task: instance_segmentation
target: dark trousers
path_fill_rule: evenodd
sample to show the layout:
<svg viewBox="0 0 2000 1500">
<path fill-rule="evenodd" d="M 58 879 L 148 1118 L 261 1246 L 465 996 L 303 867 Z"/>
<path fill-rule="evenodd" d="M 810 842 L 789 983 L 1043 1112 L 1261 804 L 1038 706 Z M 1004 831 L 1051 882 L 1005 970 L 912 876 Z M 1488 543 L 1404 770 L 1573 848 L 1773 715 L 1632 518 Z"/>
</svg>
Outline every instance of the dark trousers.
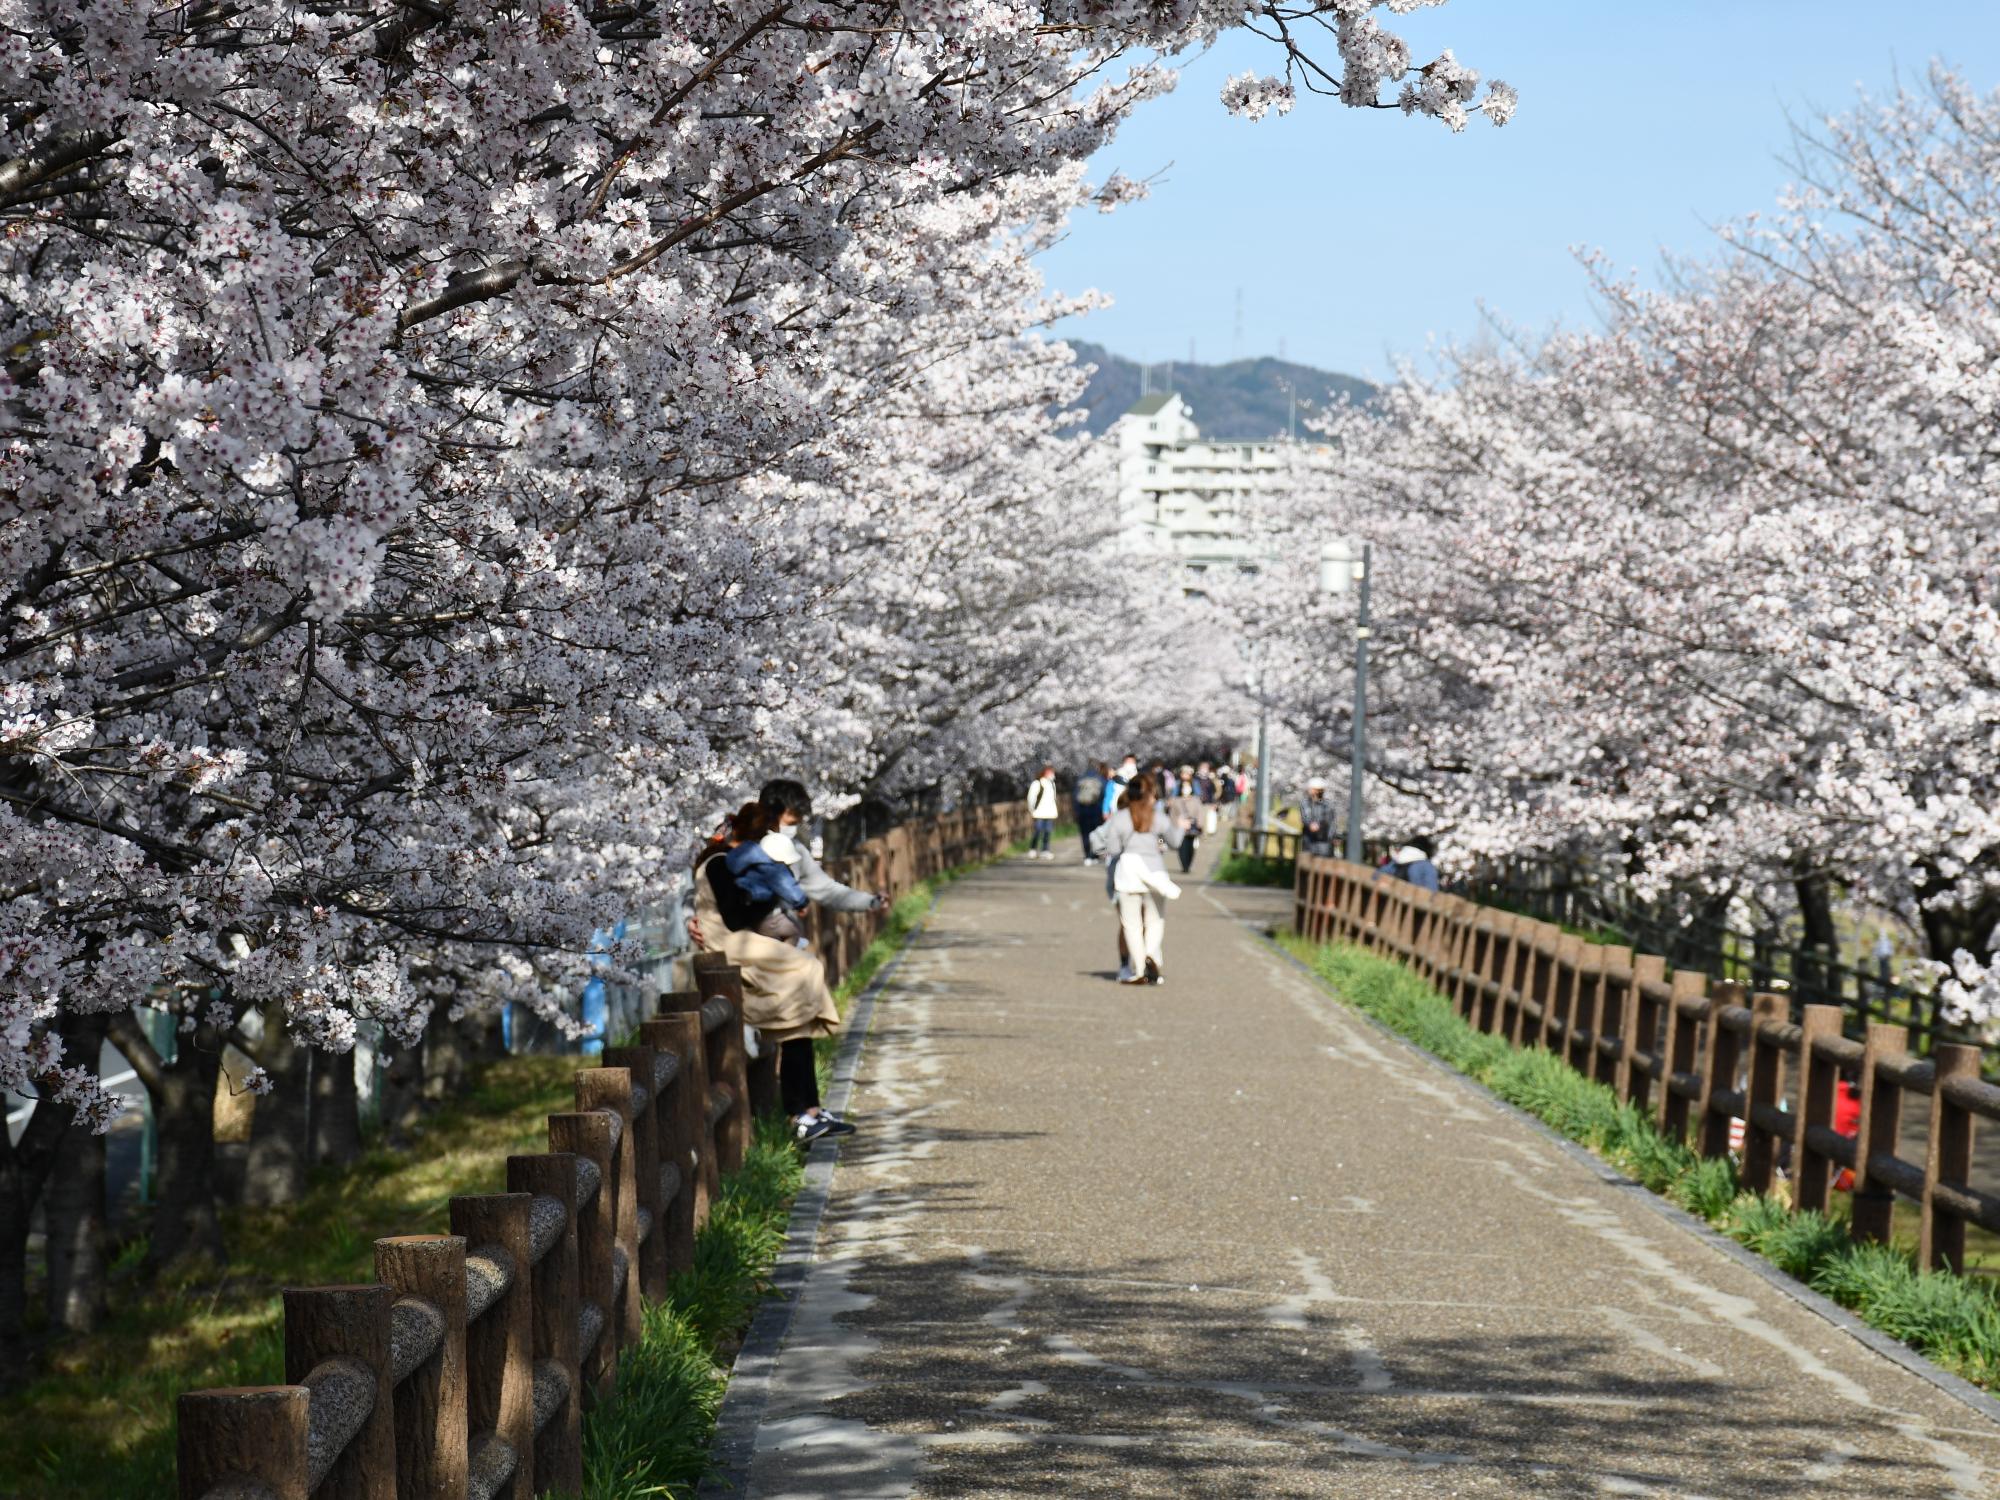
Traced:
<svg viewBox="0 0 2000 1500">
<path fill-rule="evenodd" d="M 1178 848 L 1180 868 L 1184 875 L 1190 872 L 1197 850 L 1197 839 L 1191 831 L 1182 841 Z"/>
<path fill-rule="evenodd" d="M 784 1041 L 780 1050 L 780 1085 L 782 1108 L 787 1116 L 796 1116 L 820 1105 L 813 1040 L 805 1038 Z"/>
<path fill-rule="evenodd" d="M 1032 851 L 1048 852 L 1055 821 L 1051 818 L 1035 818 L 1030 842 Z"/>
<path fill-rule="evenodd" d="M 1104 821 L 1097 809 L 1093 808 L 1087 810 L 1079 807 L 1076 814 L 1077 822 L 1083 845 L 1085 858 L 1090 858 L 1089 842 L 1092 834 Z"/>
</svg>

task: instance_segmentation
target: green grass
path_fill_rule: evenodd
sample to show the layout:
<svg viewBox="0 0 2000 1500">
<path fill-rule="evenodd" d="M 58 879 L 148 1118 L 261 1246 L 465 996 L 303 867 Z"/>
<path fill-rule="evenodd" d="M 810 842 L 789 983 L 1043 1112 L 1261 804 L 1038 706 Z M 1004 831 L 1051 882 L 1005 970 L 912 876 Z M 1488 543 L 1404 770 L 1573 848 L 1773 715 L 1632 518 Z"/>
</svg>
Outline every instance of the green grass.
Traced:
<svg viewBox="0 0 2000 1500">
<path fill-rule="evenodd" d="M 646 1306 L 642 1341 L 623 1356 L 614 1400 L 587 1414 L 584 1425 L 585 1500 L 635 1500 L 639 1497 L 691 1495 L 706 1470 L 708 1446 L 729 1375 L 725 1367 L 758 1304 L 770 1294 L 769 1272 L 782 1249 L 790 1206 L 802 1179 L 802 1162 L 784 1120 L 763 1120 L 741 1171 L 728 1179 L 696 1241 L 693 1268 L 674 1278 L 665 1300 Z"/>
<path fill-rule="evenodd" d="M 573 1107 L 576 1058 L 511 1058 L 492 1065 L 473 1089 L 428 1118 L 407 1151 L 373 1150 L 347 1171 L 320 1173 L 297 1204 L 278 1210 L 233 1210 L 226 1221 L 231 1264 L 151 1283 L 137 1276 L 138 1253 L 118 1256 L 108 1316 L 98 1333 L 55 1346 L 42 1376 L 0 1404 L 0 1496 L 34 1496 L 41 1500 L 113 1500 L 175 1493 L 173 1407 L 182 1390 L 279 1382 L 283 1375 L 281 1287 L 373 1280 L 373 1240 L 386 1235 L 448 1232 L 448 1201 L 455 1194 L 501 1188 L 507 1155 L 546 1149 L 546 1114 Z"/>
<path fill-rule="evenodd" d="M 1223 859 L 1214 878 L 1219 882 L 1238 885 L 1268 887 L 1292 887 L 1295 883 L 1295 864 L 1291 861 L 1263 857 L 1232 850 Z"/>
<path fill-rule="evenodd" d="M 1703 1159 L 1682 1142 L 1662 1136 L 1648 1116 L 1618 1098 L 1613 1090 L 1572 1070 L 1559 1056 L 1540 1049 L 1516 1050 L 1503 1039 L 1482 1033 L 1456 1013 L 1450 1002 L 1406 967 L 1355 947 L 1314 944 L 1287 933 L 1277 939 L 1347 1003 L 1365 1012 L 1606 1160 L 1861 1317 L 1867 1324 L 1905 1342 L 1942 1366 L 1987 1389 L 2000 1389 L 2000 1297 L 1990 1283 L 1975 1277 L 1918 1270 L 1908 1245 L 1879 1246 L 1852 1242 L 1842 1219 L 1816 1213 L 1794 1213 L 1784 1200 L 1741 1193 L 1729 1158 Z"/>
</svg>

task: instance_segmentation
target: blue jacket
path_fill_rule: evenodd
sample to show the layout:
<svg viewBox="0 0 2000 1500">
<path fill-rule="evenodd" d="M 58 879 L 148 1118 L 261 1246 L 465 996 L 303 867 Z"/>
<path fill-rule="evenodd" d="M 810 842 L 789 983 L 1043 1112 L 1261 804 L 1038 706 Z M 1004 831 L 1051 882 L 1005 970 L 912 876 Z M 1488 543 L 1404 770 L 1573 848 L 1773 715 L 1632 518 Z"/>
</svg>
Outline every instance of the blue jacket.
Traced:
<svg viewBox="0 0 2000 1500">
<path fill-rule="evenodd" d="M 774 902 L 794 910 L 804 909 L 808 898 L 787 866 L 773 858 L 754 842 L 740 845 L 721 856 L 739 888 L 750 901 L 759 904 Z"/>
<path fill-rule="evenodd" d="M 1112 778 L 1106 782 L 1100 809 L 1101 816 L 1108 820 L 1117 809 L 1118 801 L 1129 785 L 1129 779 L 1121 779 L 1115 773 Z"/>
</svg>

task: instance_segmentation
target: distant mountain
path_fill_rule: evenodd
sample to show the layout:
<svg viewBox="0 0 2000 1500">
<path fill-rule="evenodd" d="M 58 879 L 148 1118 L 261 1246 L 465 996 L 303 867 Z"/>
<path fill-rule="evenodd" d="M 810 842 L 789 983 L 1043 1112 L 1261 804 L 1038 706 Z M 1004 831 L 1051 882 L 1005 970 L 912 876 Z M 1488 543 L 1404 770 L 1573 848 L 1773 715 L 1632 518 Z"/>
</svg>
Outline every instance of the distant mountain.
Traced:
<svg viewBox="0 0 2000 1500">
<path fill-rule="evenodd" d="M 1299 419 L 1343 397 L 1360 404 L 1373 398 L 1376 388 L 1364 380 L 1274 358 L 1262 357 L 1219 364 L 1162 363 L 1152 366 L 1152 391 L 1178 391 L 1191 409 L 1204 437 L 1227 441 L 1267 440 L 1286 431 L 1288 398 L 1284 382 L 1289 382 L 1299 397 Z M 1142 395 L 1141 365 L 1090 343 L 1070 340 L 1080 362 L 1097 366 L 1082 396 L 1089 432 L 1102 433 Z"/>
</svg>

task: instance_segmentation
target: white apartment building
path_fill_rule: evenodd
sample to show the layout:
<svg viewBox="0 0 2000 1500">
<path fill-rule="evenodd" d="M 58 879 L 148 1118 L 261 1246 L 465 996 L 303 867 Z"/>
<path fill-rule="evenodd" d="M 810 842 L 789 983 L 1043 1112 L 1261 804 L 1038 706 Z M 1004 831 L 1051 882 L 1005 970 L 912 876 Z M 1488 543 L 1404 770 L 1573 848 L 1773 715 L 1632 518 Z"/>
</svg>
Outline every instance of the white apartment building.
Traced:
<svg viewBox="0 0 2000 1500">
<path fill-rule="evenodd" d="M 1202 439 L 1191 411 L 1178 393 L 1144 395 L 1109 430 L 1118 447 L 1118 513 L 1120 546 L 1128 551 L 1171 554 L 1181 559 L 1191 586 L 1205 573 L 1227 569 L 1255 573 L 1258 563 L 1249 523 L 1260 496 L 1282 482 L 1282 445 L 1277 443 L 1223 442 Z"/>
</svg>

